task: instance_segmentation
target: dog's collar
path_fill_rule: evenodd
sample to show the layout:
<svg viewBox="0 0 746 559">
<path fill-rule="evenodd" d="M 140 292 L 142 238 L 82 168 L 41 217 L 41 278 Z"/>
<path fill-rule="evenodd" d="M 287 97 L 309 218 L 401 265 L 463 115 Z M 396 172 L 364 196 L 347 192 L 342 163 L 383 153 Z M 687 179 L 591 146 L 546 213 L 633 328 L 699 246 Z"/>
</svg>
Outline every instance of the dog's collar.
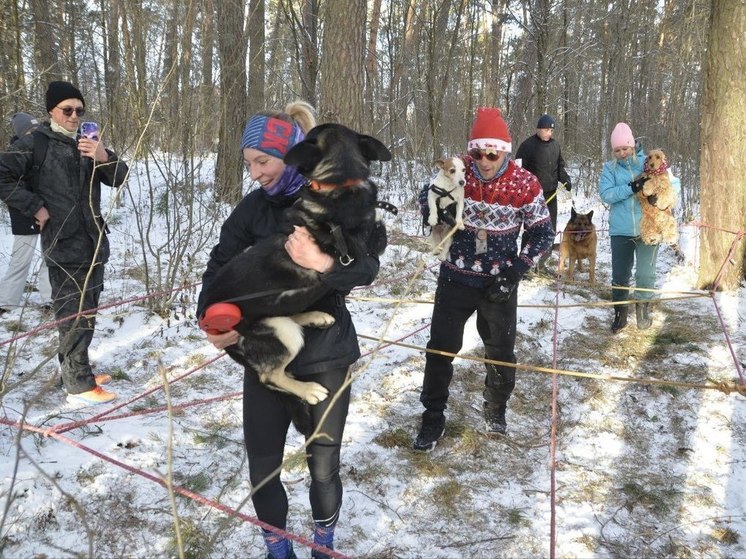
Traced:
<svg viewBox="0 0 746 559">
<path fill-rule="evenodd" d="M 340 187 L 344 188 L 356 186 L 362 185 L 363 181 L 359 179 L 349 179 L 344 182 L 340 184 L 332 183 L 324 183 L 313 179 L 309 181 L 309 189 L 314 191 L 335 189 Z"/>
<path fill-rule="evenodd" d="M 662 174 L 668 170 L 669 166 L 667 162 L 663 162 L 658 169 L 651 169 L 647 163 L 644 164 L 644 170 L 647 174 L 652 175 L 658 175 Z"/>
</svg>

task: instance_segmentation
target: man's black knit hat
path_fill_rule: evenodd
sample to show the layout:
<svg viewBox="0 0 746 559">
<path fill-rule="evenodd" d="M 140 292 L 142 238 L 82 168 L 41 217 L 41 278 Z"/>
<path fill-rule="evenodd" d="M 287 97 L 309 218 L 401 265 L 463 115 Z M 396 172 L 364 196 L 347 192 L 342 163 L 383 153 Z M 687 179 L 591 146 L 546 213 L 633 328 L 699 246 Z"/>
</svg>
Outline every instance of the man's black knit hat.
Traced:
<svg viewBox="0 0 746 559">
<path fill-rule="evenodd" d="M 54 81 L 49 84 L 46 93 L 46 108 L 47 112 L 51 111 L 61 102 L 67 99 L 77 98 L 85 105 L 85 101 L 79 89 L 77 88 L 69 82 L 63 81 Z"/>
</svg>

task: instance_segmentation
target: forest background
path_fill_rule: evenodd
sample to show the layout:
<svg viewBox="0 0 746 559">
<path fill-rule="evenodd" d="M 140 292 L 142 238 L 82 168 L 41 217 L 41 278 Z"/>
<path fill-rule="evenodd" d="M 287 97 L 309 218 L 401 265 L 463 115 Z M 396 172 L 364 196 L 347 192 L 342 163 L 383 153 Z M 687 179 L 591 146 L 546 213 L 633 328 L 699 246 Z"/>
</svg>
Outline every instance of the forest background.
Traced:
<svg viewBox="0 0 746 559">
<path fill-rule="evenodd" d="M 103 124 L 105 141 L 129 160 L 148 161 L 155 152 L 172 154 L 181 165 L 167 171 L 174 187 L 161 206 L 181 212 L 192 199 L 193 188 L 213 187 L 218 202 L 235 203 L 244 193 L 244 171 L 236 150 L 247 115 L 265 108 L 276 109 L 299 97 L 317 106 L 320 122 L 336 121 L 379 138 L 391 148 L 394 160 L 381 172 L 411 186 L 411 192 L 397 192 L 397 199 L 412 200 L 434 158 L 463 151 L 476 106 L 498 105 L 506 115 L 515 145 L 533 133 L 539 114 L 551 113 L 559 123 L 555 134 L 566 158 L 577 170 L 576 187 L 588 193 L 595 189 L 602 162 L 610 157 L 608 135 L 616 122 L 627 121 L 646 148 L 663 147 L 682 182 L 683 221 L 699 220 L 710 227 L 702 233 L 699 287 L 710 288 L 720 272 L 720 286 L 735 287 L 744 276 L 744 246 L 735 251 L 725 270 L 719 268 L 734 238 L 715 227 L 739 231 L 746 215 L 745 158 L 746 132 L 746 0 L 698 0 L 649 2 L 576 0 L 248 0 L 168 0 L 0 0 L 0 120 L 21 109 L 44 117 L 43 96 L 48 81 L 66 78 L 79 86 L 86 97 L 89 117 Z M 217 152 L 213 185 L 195 184 L 195 167 L 210 152 Z"/>
<path fill-rule="evenodd" d="M 115 373 L 122 400 L 204 361 L 204 339 L 193 323 L 194 297 L 204 261 L 231 206 L 249 187 L 237 147 L 248 115 L 301 97 L 317 107 L 320 121 L 338 121 L 381 139 L 393 151 L 393 161 L 375 168 L 383 197 L 402 208 L 385 257 L 390 274 L 379 294 L 400 296 L 414 269 L 411 231 L 417 230 L 416 194 L 437 156 L 463 152 L 476 106 L 497 105 L 505 112 L 515 145 L 533 133 L 539 114 L 552 113 L 574 183 L 573 200 L 559 200 L 565 217 L 571 202 L 595 204 L 598 175 L 609 154 L 609 133 L 617 121 L 627 121 L 646 147 L 663 147 L 682 182 L 681 225 L 703 226 L 696 236 L 699 254 L 684 271 L 698 270 L 697 287 L 736 287 L 744 277 L 746 194 L 746 0 L 694 0 L 649 2 L 576 0 L 389 0 L 264 1 L 0 0 L 0 122 L 21 109 L 43 118 L 47 82 L 64 78 L 78 84 L 87 99 L 88 118 L 103 125 L 103 140 L 132 164 L 128 186 L 113 193 L 107 221 L 114 230 L 106 296 L 114 311 L 101 314 L 96 363 Z M 741 400 L 689 393 L 652 393 L 661 406 L 651 407 L 647 386 L 630 389 L 565 384 L 564 449 L 560 549 L 569 554 L 697 556 L 740 556 L 743 419 Z M 545 450 L 508 452 L 474 433 L 475 412 L 468 400 L 454 410 L 455 433 L 444 442 L 440 457 L 453 454 L 441 471 L 427 470 L 439 460 L 415 462 L 409 453 L 423 358 L 401 351 L 379 360 L 358 380 L 345 461 L 350 519 L 340 530 L 344 550 L 360 556 L 433 556 L 443 543 L 441 528 L 464 518 L 483 528 L 486 517 L 500 522 L 484 556 L 546 553 L 546 506 L 542 491 L 548 484 Z M 2 544 L 73 551 L 95 542 L 115 550 L 154 549 L 171 533 L 160 497 L 148 486 L 37 437 L 14 440 L 5 429 L 3 466 L 33 463 L 3 489 Z M 606 336 L 608 313 L 604 307 L 563 315 L 558 365 L 571 370 L 618 371 L 622 376 L 665 374 L 678 381 L 732 381 L 732 358 L 724 352 L 710 307 L 687 301 L 671 305 L 642 342 L 634 329 L 621 339 Z M 177 482 L 193 488 L 215 481 L 205 492 L 231 504 L 248 493 L 238 413 L 226 404 L 225 420 L 212 408 L 177 418 L 135 419 L 80 433 L 86 443 L 147 469 L 164 468 L 164 434 L 176 425 Z M 32 424 L 67 419 L 74 413 L 60 408 L 60 390 L 38 391 L 56 349 L 54 334 L 7 350 L 2 377 L 3 412 L 32 409 Z M 546 438 L 550 380 L 528 378 L 511 412 L 518 443 Z M 520 351 L 542 366 L 551 366 L 553 310 L 522 311 Z M 219 517 L 186 506 L 185 516 L 219 542 L 214 557 L 263 548 L 255 530 L 225 531 Z M 235 391 L 235 366 L 224 363 L 175 393 L 182 402 Z M 362 332 L 376 333 L 389 311 L 356 303 L 353 313 Z M 31 305 L 2 324 L 5 338 L 46 318 Z M 80 531 L 79 513 L 58 492 L 57 472 L 90 514 L 91 526 Z M 536 279 L 526 287 L 526 302 L 555 302 L 553 287 Z M 451 503 L 449 487 L 465 493 L 462 508 L 425 507 L 432 493 Z M 676 280 L 662 287 L 688 290 L 694 283 L 668 259 L 660 259 Z M 520 478 L 491 480 L 498 449 Z M 403 333 L 423 326 L 430 317 L 428 308 L 398 320 Z M 298 467 L 290 469 L 296 510 L 307 503 Z M 459 394 L 479 394 L 479 375 L 464 375 Z M 579 284 L 568 303 L 587 303 L 589 289 Z M 434 278 L 425 273 L 414 294 L 433 292 Z M 109 511 L 133 513 L 112 532 Z M 725 298 L 723 308 L 743 317 L 744 303 Z M 695 490 L 681 484 L 683 463 L 691 470 Z M 743 331 L 733 319 L 736 348 L 742 346 Z M 490 483 L 473 480 L 472 471 L 485 471 Z M 383 484 L 385 506 L 374 506 Z M 195 447 L 206 467 L 197 472 Z M 387 522 L 380 533 L 370 528 L 381 519 Z M 695 237 L 692 227 L 682 227 L 682 237 Z M 673 434 L 661 445 L 658 430 Z M 35 474 L 33 457 L 45 460 Z M 305 529 L 295 514 L 295 533 Z"/>
</svg>

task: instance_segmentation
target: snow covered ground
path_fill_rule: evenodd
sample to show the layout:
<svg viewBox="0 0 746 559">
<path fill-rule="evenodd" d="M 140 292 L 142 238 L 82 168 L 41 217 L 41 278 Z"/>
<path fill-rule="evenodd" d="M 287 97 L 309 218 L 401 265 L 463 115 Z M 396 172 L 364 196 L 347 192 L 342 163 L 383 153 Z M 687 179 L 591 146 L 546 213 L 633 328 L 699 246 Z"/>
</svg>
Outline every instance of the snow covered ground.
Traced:
<svg viewBox="0 0 746 559">
<path fill-rule="evenodd" d="M 583 272 L 572 285 L 541 277 L 527 278 L 520 286 L 517 353 L 520 364 L 577 373 L 557 375 L 522 369 L 508 412 L 509 436 L 491 439 L 482 434 L 481 403 L 483 372 L 480 341 L 472 318 L 454 375 L 445 436 L 434 452 L 424 455 L 410 450 L 422 410 L 418 399 L 424 364 L 423 351 L 391 344 L 379 348 L 378 338 L 425 347 L 438 262 L 426 252 L 414 208 L 403 208 L 398 218 L 389 217 L 390 242 L 374 286 L 352 292 L 349 302 L 365 355 L 354 367 L 353 397 L 343 446 L 342 471 L 345 497 L 337 533 L 337 551 L 352 558 L 425 558 L 549 556 L 576 557 L 660 556 L 695 557 L 746 557 L 746 398 L 701 386 L 738 381 L 737 370 L 710 297 L 684 298 L 679 293 L 691 291 L 696 279 L 697 230 L 682 227 L 683 262 L 668 248 L 660 253 L 658 288 L 675 299 L 657 306 L 653 328 L 641 333 L 633 324 L 615 337 L 610 334 L 611 313 L 609 301 L 610 263 L 608 236 L 600 231 L 596 286 L 590 287 Z M 91 352 L 97 371 L 113 373 L 119 408 L 73 409 L 56 383 L 56 332 L 47 330 L 0 347 L 4 373 L 0 433 L 0 548 L 3 557 L 178 557 L 174 507 L 180 520 L 181 549 L 186 557 L 262 557 L 265 549 L 256 526 L 223 513 L 216 503 L 253 517 L 241 429 L 241 371 L 231 360 L 204 342 L 193 315 L 194 287 L 170 313 L 150 314 L 141 302 L 113 306 L 101 312 Z M 137 165 L 129 182 L 132 199 L 112 213 L 112 253 L 102 305 L 144 295 L 136 217 L 141 216 L 146 170 Z M 302 458 L 302 438 L 291 430 L 283 476 L 290 499 L 289 532 L 309 537 L 308 474 Z M 746 288 L 715 295 L 737 359 L 744 360 Z M 39 307 L 38 293 L 30 293 L 25 308 L 0 317 L 0 343 L 49 320 Z M 191 277 L 197 279 L 218 231 L 204 227 Z M 178 496 L 173 504 L 160 480 L 170 477 L 175 485 L 210 499 L 214 506 Z M 578 211 L 593 209 L 596 226 L 605 228 L 605 210 L 597 198 L 575 196 Z M 6 216 L 0 224 L 0 270 L 7 264 L 12 238 Z M 571 202 L 564 193 L 560 200 L 560 228 L 568 221 Z M 38 431 L 83 420 L 54 438 Z M 150 232 L 156 246 L 168 244 L 161 225 Z M 556 445 L 552 469 L 553 391 L 556 395 Z M 10 426 L 24 417 L 35 432 Z M 298 543 L 299 557 L 310 556 L 309 549 Z M 173 380 L 166 395 L 163 378 Z"/>
</svg>

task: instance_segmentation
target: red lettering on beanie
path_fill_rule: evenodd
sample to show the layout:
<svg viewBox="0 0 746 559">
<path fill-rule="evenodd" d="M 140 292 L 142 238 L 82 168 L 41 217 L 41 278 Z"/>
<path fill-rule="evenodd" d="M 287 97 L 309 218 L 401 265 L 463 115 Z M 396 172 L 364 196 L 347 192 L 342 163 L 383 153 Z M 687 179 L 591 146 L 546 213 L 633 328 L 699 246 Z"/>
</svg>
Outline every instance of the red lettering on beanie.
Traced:
<svg viewBox="0 0 746 559">
<path fill-rule="evenodd" d="M 293 129 L 293 125 L 282 120 L 274 118 L 270 118 L 267 123 L 260 142 L 259 149 L 264 151 L 269 150 L 274 150 L 284 154 L 288 151 L 290 139 Z"/>
</svg>

